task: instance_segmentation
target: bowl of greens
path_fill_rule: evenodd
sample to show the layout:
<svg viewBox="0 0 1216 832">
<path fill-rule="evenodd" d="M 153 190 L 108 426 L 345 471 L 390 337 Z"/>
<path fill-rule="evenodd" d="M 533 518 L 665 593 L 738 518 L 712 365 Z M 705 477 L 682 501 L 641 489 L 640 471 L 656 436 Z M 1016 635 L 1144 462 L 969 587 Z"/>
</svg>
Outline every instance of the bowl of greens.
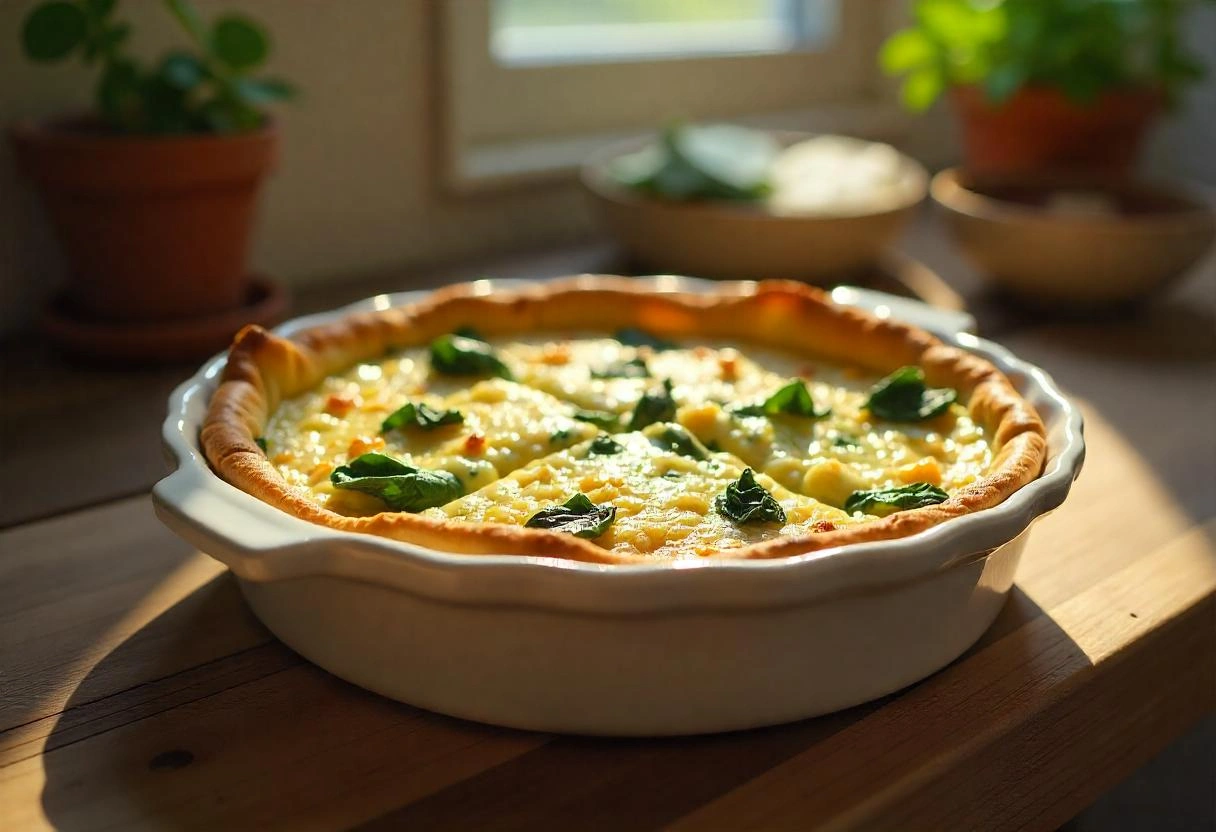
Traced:
<svg viewBox="0 0 1216 832">
<path fill-rule="evenodd" d="M 609 232 L 645 269 L 715 278 L 783 278 L 825 281 L 871 266 L 897 236 L 927 192 L 928 175 L 923 166 L 888 145 L 848 137 L 784 131 L 760 131 L 732 125 L 672 125 L 653 138 L 611 146 L 587 161 L 582 168 L 582 181 L 595 210 Z"/>
</svg>

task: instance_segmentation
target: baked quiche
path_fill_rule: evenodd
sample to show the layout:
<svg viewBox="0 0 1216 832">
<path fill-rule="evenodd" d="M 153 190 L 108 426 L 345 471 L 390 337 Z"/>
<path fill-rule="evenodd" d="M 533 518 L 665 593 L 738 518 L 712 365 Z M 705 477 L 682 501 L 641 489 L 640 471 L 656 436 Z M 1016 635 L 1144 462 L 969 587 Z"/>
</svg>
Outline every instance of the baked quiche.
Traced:
<svg viewBox="0 0 1216 832">
<path fill-rule="evenodd" d="M 844 544 L 901 537 L 1000 502 L 1040 474 L 1046 451 L 1044 428 L 1035 411 L 992 364 L 917 329 L 833 304 L 821 291 L 794 282 L 729 283 L 710 293 L 658 292 L 625 277 L 584 276 L 513 291 L 487 292 L 483 283 L 449 287 L 412 306 L 356 314 L 282 338 L 253 326 L 237 334 L 202 430 L 201 441 L 213 469 L 236 486 L 293 515 L 334 528 L 380 535 L 454 553 L 544 555 L 607 563 L 663 562 L 710 558 L 769 558 L 795 555 Z"/>
</svg>

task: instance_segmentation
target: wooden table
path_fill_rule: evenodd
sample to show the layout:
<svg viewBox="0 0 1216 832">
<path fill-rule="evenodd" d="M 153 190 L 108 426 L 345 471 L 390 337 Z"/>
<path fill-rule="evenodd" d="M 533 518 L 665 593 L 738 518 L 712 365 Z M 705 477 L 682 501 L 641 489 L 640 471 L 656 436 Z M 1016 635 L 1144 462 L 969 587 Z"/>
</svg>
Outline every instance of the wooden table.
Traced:
<svg viewBox="0 0 1216 832">
<path fill-rule="evenodd" d="M 949 273 L 988 333 L 1053 373 L 1085 410 L 1089 458 L 1069 503 L 1036 526 L 1009 603 L 981 643 L 943 671 L 893 696 L 834 716 L 732 735 L 657 741 L 595 740 L 495 729 L 428 713 L 361 691 L 312 666 L 278 643 L 248 612 L 226 570 L 170 534 L 154 517 L 146 492 L 164 470 L 156 436 L 167 393 L 186 370 L 113 371 L 75 367 L 34 347 L 10 345 L 3 350 L 0 531 L 0 829 L 436 829 L 743 828 L 1054 829 L 1216 707 L 1216 275 L 1209 271 L 1137 319 L 1086 323 L 1045 322 L 986 297 L 962 271 Z M 477 267 L 458 274 L 539 275 L 608 267 L 612 253 L 594 246 Z M 408 283 L 389 277 L 306 295 L 302 307 L 319 307 Z"/>
</svg>

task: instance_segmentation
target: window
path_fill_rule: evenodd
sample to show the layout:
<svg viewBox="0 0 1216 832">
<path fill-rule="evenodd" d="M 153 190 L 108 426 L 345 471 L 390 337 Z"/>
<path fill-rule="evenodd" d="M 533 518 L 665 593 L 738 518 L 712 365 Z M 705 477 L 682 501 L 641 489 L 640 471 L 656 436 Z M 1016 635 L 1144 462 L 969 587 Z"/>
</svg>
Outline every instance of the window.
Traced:
<svg viewBox="0 0 1216 832">
<path fill-rule="evenodd" d="M 838 0 L 624 0 L 493 0 L 491 11 L 491 53 L 499 63 L 510 66 L 582 63 L 749 54 L 768 54 L 823 47 L 835 35 Z"/>
<path fill-rule="evenodd" d="M 645 133 L 674 118 L 732 120 L 766 126 L 855 133 L 889 139 L 892 125 L 904 122 L 874 64 L 881 36 L 897 23 L 894 0 L 496 0 L 461 0 L 435 4 L 438 16 L 439 103 L 444 182 L 451 188 L 466 190 L 569 176 L 581 159 L 606 143 Z"/>
</svg>

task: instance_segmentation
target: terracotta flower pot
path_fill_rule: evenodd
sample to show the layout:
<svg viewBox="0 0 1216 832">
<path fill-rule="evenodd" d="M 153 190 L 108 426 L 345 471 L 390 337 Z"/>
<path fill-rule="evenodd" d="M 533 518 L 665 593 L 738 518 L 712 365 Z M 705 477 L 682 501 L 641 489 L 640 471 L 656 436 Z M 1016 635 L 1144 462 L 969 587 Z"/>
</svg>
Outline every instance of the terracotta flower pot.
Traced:
<svg viewBox="0 0 1216 832">
<path fill-rule="evenodd" d="M 246 255 L 260 182 L 275 162 L 278 137 L 273 127 L 236 135 L 140 136 L 117 135 L 91 122 L 77 120 L 46 123 L 19 123 L 10 131 L 18 160 L 28 175 L 39 185 L 53 225 L 64 248 L 70 269 L 69 300 L 83 314 L 100 320 L 138 322 L 184 319 L 235 309 L 245 301 L 248 287 Z"/>
<path fill-rule="evenodd" d="M 988 102 L 982 89 L 974 86 L 959 86 L 951 90 L 953 102 L 962 124 L 964 165 L 969 172 L 983 175 L 1057 172 L 1126 175 L 1136 164 L 1145 132 L 1164 105 L 1160 92 L 1149 88 L 1105 93 L 1090 105 L 1077 104 L 1055 89 L 1042 87 L 1024 88 L 1000 106 Z"/>
</svg>

